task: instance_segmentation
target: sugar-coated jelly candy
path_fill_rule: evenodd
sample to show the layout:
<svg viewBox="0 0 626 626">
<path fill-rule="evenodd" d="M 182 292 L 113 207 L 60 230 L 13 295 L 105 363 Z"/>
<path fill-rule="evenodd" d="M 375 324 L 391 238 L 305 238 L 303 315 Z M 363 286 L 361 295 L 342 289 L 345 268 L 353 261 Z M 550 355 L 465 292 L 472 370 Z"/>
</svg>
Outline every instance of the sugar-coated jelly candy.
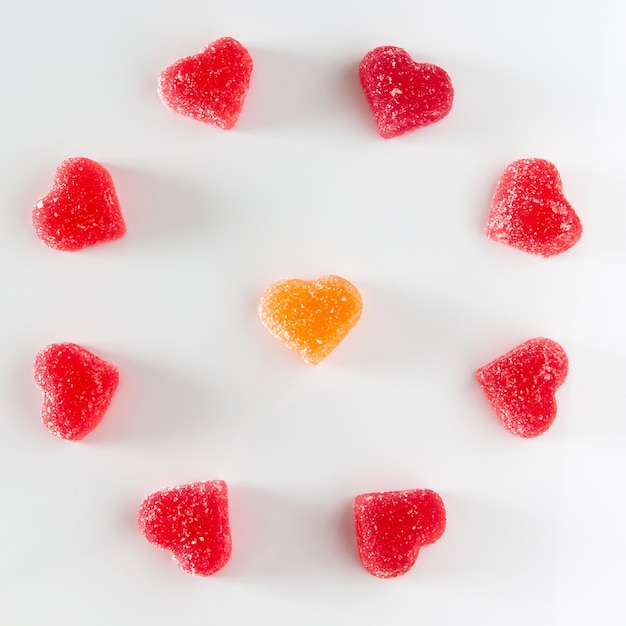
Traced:
<svg viewBox="0 0 626 626">
<path fill-rule="evenodd" d="M 66 440 L 80 440 L 93 430 L 101 421 L 111 402 L 119 381 L 118 369 L 113 365 L 74 343 L 58 343 L 49 345 L 37 354 L 34 364 L 34 380 L 44 396 L 41 413 L 43 424 L 55 435 Z"/>
<path fill-rule="evenodd" d="M 374 118 L 380 136 L 386 140 L 439 121 L 449 113 L 453 104 L 454 92 L 451 80 L 446 71 L 436 65 L 415 62 L 403 48 L 383 45 L 372 50 L 363 57 L 359 67 L 360 82 Z"/>
<path fill-rule="evenodd" d="M 238 41 L 226 36 L 213 42 L 198 54 L 180 59 L 165 69 L 159 76 L 158 89 L 161 100 L 170 108 L 178 113 L 202 122 L 227 130 L 232 129 L 239 118 L 249 86 L 253 65 L 253 61 L 247 50 Z"/>
<path fill-rule="evenodd" d="M 579 217 L 563 195 L 562 181 L 555 165 L 543 159 L 532 158 L 519 160 L 509 164 L 498 182 L 484 230 L 485 235 L 491 239 L 539 256 L 547 257 L 563 253 L 577 243 L 582 235 L 582 227 Z"/>
<path fill-rule="evenodd" d="M 73 251 L 122 237 L 126 233 L 126 228 L 112 178 L 107 169 L 95 161 L 81 157 L 66 159 L 57 167 L 51 191 L 38 201 L 32 212 L 32 223 L 37 236 L 49 247 L 65 251 Z"/>
<path fill-rule="evenodd" d="M 148 541 L 162 549 L 170 551 L 175 562 L 186 572 L 200 576 L 209 576 L 223 568 L 231 557 L 232 547 L 229 520 L 227 483 L 220 480 L 213 480 L 188 484 L 155 492 L 142 501 L 138 514 L 138 522 L 141 532 Z"/>
<path fill-rule="evenodd" d="M 436 492 L 424 489 L 412 490 L 370 493 L 357 496 L 354 500 L 354 516 L 357 546 L 360 559 L 365 569 L 374 576 L 382 578 L 391 578 L 404 574 L 414 566 L 421 548 L 438 540 L 446 529 L 446 511 L 442 500 Z"/>
<path fill-rule="evenodd" d="M 562 347 L 553 340 L 544 338 L 535 338 L 527 341 L 500 357 L 478 369 L 475 375 L 486 396 L 504 427 L 515 435 L 526 438 L 536 437 L 546 431 L 554 422 L 557 412 L 555 392 L 563 383 L 568 373 L 568 358 Z"/>
<path fill-rule="evenodd" d="M 315 365 L 330 354 L 359 320 L 362 310 L 362 300 L 359 292 L 354 285 L 339 276 L 328 275 L 309 282 L 299 279 L 287 279 L 276 282 L 269 286 L 262 296 L 259 309 L 261 318 L 267 329 L 310 365 Z"/>
</svg>

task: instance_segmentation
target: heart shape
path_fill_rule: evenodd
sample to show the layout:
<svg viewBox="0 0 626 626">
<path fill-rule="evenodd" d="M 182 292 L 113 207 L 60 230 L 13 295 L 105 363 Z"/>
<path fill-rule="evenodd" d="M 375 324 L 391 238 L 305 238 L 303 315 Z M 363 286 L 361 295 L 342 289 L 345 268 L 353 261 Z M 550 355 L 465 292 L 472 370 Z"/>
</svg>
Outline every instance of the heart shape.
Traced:
<svg viewBox="0 0 626 626">
<path fill-rule="evenodd" d="M 51 248 L 67 251 L 73 251 L 122 237 L 127 231 L 111 175 L 105 167 L 95 161 L 81 157 L 64 160 L 56 170 L 51 191 L 39 201 L 33 209 L 32 218 L 33 227 L 38 237 Z"/>
<path fill-rule="evenodd" d="M 435 542 L 442 536 L 446 526 L 446 514 L 443 502 L 436 492 L 423 489 L 373 493 L 358 495 L 354 500 L 354 516 L 357 545 L 359 556 L 364 567 L 372 575 L 382 578 L 391 578 L 404 574 L 412 568 L 416 561 L 421 547 Z"/>
<path fill-rule="evenodd" d="M 363 57 L 359 67 L 360 82 L 376 123 L 380 136 L 385 139 L 392 138 L 413 130 L 435 123 L 448 115 L 453 105 L 454 91 L 450 77 L 441 67 L 426 63 L 416 63 L 404 49 L 391 46 L 382 46 L 372 50 Z"/>
<path fill-rule="evenodd" d="M 213 42 L 198 54 L 180 59 L 165 69 L 159 76 L 158 89 L 160 97 L 164 104 L 176 112 L 199 121 L 226 130 L 232 129 L 239 118 L 249 86 L 253 65 L 252 58 L 244 46 L 234 39 L 226 37 Z"/>
<path fill-rule="evenodd" d="M 229 524 L 228 501 L 228 492 L 226 482 L 219 480 L 215 480 L 188 484 L 155 492 L 146 498 L 139 507 L 138 522 L 141 532 L 148 541 L 162 549 L 171 551 L 174 561 L 186 572 L 200 576 L 209 576 L 220 570 L 230 560 L 232 545 Z"/>
<path fill-rule="evenodd" d="M 261 320 L 268 330 L 310 365 L 316 365 L 332 352 L 359 320 L 362 310 L 362 300 L 359 291 L 348 281 L 338 276 L 328 275 L 309 282 L 299 279 L 288 279 L 279 281 L 270 285 L 261 298 L 259 309 Z"/>
<path fill-rule="evenodd" d="M 544 338 L 535 338 L 527 341 L 486 365 L 478 369 L 475 375 L 486 396 L 504 427 L 515 435 L 526 438 L 536 437 L 546 431 L 556 419 L 557 409 L 555 394 L 557 389 L 563 384 L 568 372 L 568 358 L 562 347 L 553 340 Z"/>
<path fill-rule="evenodd" d="M 515 161 L 506 168 L 497 185 L 484 231 L 488 238 L 536 255 L 547 257 L 563 253 L 577 243 L 582 235 L 582 227 L 579 217 L 564 197 L 561 178 L 555 165 L 546 160 L 533 158 Z"/>
<path fill-rule="evenodd" d="M 111 402 L 119 382 L 119 372 L 115 366 L 76 344 L 70 343 L 58 343 L 49 345 L 37 354 L 34 364 L 34 378 L 37 385 L 44 395 L 41 413 L 43 423 L 54 435 L 66 440 L 80 440 L 93 430 L 101 421 Z"/>
</svg>

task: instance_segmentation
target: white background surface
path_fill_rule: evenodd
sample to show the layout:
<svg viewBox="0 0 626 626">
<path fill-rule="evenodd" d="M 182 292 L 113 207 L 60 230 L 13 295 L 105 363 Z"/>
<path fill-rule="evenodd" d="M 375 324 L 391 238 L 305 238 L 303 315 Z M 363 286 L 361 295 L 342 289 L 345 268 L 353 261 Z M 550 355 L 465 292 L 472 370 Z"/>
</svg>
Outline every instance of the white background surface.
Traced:
<svg viewBox="0 0 626 626">
<path fill-rule="evenodd" d="M 386 2 L 84 2 L 5 2 L 1 12 L 0 284 L 3 295 L 0 354 L 0 621 L 3 625 L 218 624 L 319 625 L 323 624 L 526 625 L 624 624 L 625 533 L 624 528 L 626 333 L 624 329 L 625 213 L 623 2 L 606 0 Z M 537 156 L 555 161 L 585 230 L 582 241 L 563 256 L 542 260 L 484 239 L 482 229 L 497 177 L 511 160 Z M 219 477 L 230 484 L 233 558 L 219 574 L 207 579 L 190 577 L 141 537 L 134 520 L 140 500 L 158 488 Z M 256 309 L 259 296 L 272 281 L 288 277 L 312 278 L 338 273 L 359 287 L 365 303 L 360 323 L 330 357 L 315 369 L 304 365 L 261 326 Z M 423 550 L 413 571 L 396 580 L 375 580 L 360 567 L 352 534 L 351 501 L 358 492 L 426 487 L 439 491 L 447 505 L 449 529 L 438 543 Z M 114 177 L 129 231 L 122 240 L 76 253 L 59 253 L 40 244 L 29 225 L 32 205 L 48 191 L 58 162 L 82 155 L 105 163 Z M 559 415 L 552 429 L 536 440 L 516 439 L 500 426 L 472 377 L 476 368 L 534 335 L 559 340 L 569 355 L 572 371 L 558 395 Z M 76 341 L 120 366 L 121 386 L 102 425 L 81 443 L 67 444 L 51 436 L 39 421 L 40 395 L 32 382 L 31 362 L 39 348 L 56 341 Z M 416 60 L 436 63 L 450 72 L 457 94 L 451 115 L 437 124 L 391 141 L 378 138 L 355 72 L 361 55 L 377 45 L 403 46 Z M 225 133 L 174 114 L 156 96 L 156 79 L 163 67 L 226 34 L 243 42 L 256 61 L 250 91 L 237 127 Z"/>
</svg>

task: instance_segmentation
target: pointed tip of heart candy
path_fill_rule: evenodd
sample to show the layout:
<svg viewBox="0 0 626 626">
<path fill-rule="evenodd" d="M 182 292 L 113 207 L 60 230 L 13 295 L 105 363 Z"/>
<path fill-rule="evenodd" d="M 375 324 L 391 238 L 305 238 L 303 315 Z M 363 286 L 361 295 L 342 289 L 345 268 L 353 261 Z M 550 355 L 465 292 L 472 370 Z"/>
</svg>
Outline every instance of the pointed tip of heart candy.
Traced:
<svg viewBox="0 0 626 626">
<path fill-rule="evenodd" d="M 437 122 L 447 116 L 452 109 L 454 97 L 454 90 L 450 76 L 443 68 L 429 63 L 416 63 L 405 49 L 393 46 L 380 46 L 366 53 L 359 66 L 359 76 L 362 87 L 376 124 L 379 135 L 385 139 L 390 139 Z"/>
<path fill-rule="evenodd" d="M 37 202 L 32 212 L 32 226 L 39 239 L 49 247 L 63 251 L 75 251 L 98 244 L 118 239 L 126 233 L 126 227 L 112 177 L 107 169 L 98 162 L 82 157 L 65 159 L 57 168 L 54 177 L 51 191 Z"/>
<path fill-rule="evenodd" d="M 161 72 L 158 81 L 158 91 L 161 101 L 169 108 L 177 113 L 203 123 L 225 130 L 231 130 L 239 119 L 249 87 L 253 66 L 252 57 L 243 45 L 231 37 L 223 37 L 211 43 L 199 53 L 178 60 Z"/>
<path fill-rule="evenodd" d="M 42 421 L 48 430 L 59 438 L 69 441 L 81 440 L 99 425 L 110 405 L 119 383 L 119 372 L 116 366 L 102 359 L 79 345 L 72 343 L 57 343 L 49 345 L 37 354 L 33 366 L 35 383 L 44 396 L 41 412 Z"/>
<path fill-rule="evenodd" d="M 260 318 L 267 329 L 306 363 L 313 366 L 318 364 L 336 348 L 357 323 L 362 313 L 362 301 L 361 294 L 355 286 L 344 278 L 334 275 L 327 275 L 311 281 L 299 279 L 288 279 L 277 281 L 267 288 L 260 299 L 259 310 Z"/>
<path fill-rule="evenodd" d="M 522 438 L 534 438 L 544 433 L 551 427 L 557 416 L 556 391 L 565 381 L 569 367 L 568 357 L 562 347 L 555 341 L 545 338 L 533 338 L 521 344 L 477 370 L 475 376 L 489 402 L 503 426 L 510 432 Z"/>
<path fill-rule="evenodd" d="M 143 501 L 139 507 L 137 519 L 140 531 L 148 542 L 164 550 L 170 551 L 175 562 L 187 573 L 198 576 L 210 576 L 222 569 L 230 559 L 232 551 L 232 543 L 229 524 L 228 495 L 227 485 L 222 479 L 187 484 L 154 492 Z"/>
<path fill-rule="evenodd" d="M 440 539 L 446 529 L 446 513 L 443 501 L 437 493 L 427 488 L 400 491 L 382 492 L 363 494 L 355 497 L 353 507 L 356 539 L 359 556 L 363 566 L 372 575 L 379 578 L 392 578 L 405 574 L 414 566 L 421 548 Z"/>
<path fill-rule="evenodd" d="M 507 166 L 498 182 L 484 229 L 484 233 L 489 239 L 541 257 L 550 257 L 564 253 L 572 247 L 580 240 L 583 230 L 580 219 L 564 196 L 561 178 L 557 168 L 554 164 L 544 159 L 530 158 L 515 161 Z"/>
</svg>

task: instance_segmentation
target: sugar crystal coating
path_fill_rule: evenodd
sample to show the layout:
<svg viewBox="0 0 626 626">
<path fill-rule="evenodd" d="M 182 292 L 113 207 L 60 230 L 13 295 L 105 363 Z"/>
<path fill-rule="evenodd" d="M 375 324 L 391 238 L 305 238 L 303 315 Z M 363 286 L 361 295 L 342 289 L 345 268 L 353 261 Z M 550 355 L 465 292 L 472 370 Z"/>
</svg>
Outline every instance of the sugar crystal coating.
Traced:
<svg viewBox="0 0 626 626">
<path fill-rule="evenodd" d="M 421 547 L 435 542 L 443 535 L 446 525 L 446 514 L 443 502 L 436 492 L 424 489 L 373 493 L 358 495 L 354 500 L 354 516 L 357 545 L 359 556 L 365 569 L 374 576 L 382 578 L 391 578 L 404 574 L 414 566 Z"/>
<path fill-rule="evenodd" d="M 568 372 L 568 358 L 562 347 L 553 340 L 544 338 L 535 338 L 529 340 L 477 370 L 475 376 L 490 403 L 504 427 L 514 434 L 524 438 L 536 437 L 546 431 L 553 423 L 557 414 L 557 407 L 555 393 L 565 380 Z"/>
<path fill-rule="evenodd" d="M 385 139 L 392 138 L 436 122 L 447 116 L 453 106 L 454 92 L 450 77 L 441 67 L 426 63 L 416 63 L 404 49 L 391 46 L 382 46 L 372 50 L 363 57 L 359 67 L 360 82 L 374 118 L 380 136 Z"/>
<path fill-rule="evenodd" d="M 180 59 L 165 69 L 159 76 L 158 89 L 160 97 L 164 104 L 176 112 L 201 122 L 227 130 L 232 129 L 238 120 L 248 91 L 253 64 L 250 54 L 238 41 L 226 36 L 213 42 L 198 54 Z"/>
<path fill-rule="evenodd" d="M 188 484 L 155 492 L 146 498 L 140 506 L 138 513 L 139 528 L 147 541 L 165 550 L 171 551 L 173 559 L 186 572 L 200 576 L 209 576 L 223 568 L 231 557 L 232 545 L 229 522 L 227 485 L 224 481 L 215 480 Z"/>
<path fill-rule="evenodd" d="M 547 257 L 563 253 L 577 243 L 582 235 L 582 227 L 579 217 L 564 197 L 561 179 L 556 166 L 549 161 L 534 158 L 518 160 L 508 165 L 498 183 L 484 230 L 486 237 L 532 254 Z"/>
<path fill-rule="evenodd" d="M 119 372 L 115 366 L 76 344 L 70 343 L 59 343 L 49 345 L 37 354 L 34 364 L 34 380 L 44 396 L 41 413 L 43 423 L 54 435 L 66 440 L 80 440 L 92 431 L 101 421 L 111 402 L 119 382 Z"/>
<path fill-rule="evenodd" d="M 65 251 L 73 251 L 122 237 L 126 233 L 126 228 L 112 178 L 107 169 L 95 161 L 82 157 L 66 159 L 57 167 L 51 191 L 38 201 L 32 212 L 32 223 L 37 236 L 49 247 Z"/>
<path fill-rule="evenodd" d="M 334 275 L 328 275 L 309 282 L 299 279 L 287 279 L 273 283 L 262 295 L 259 309 L 262 322 L 275 336 L 310 365 L 316 365 L 332 352 L 359 320 L 362 310 L 362 298 L 357 288 L 345 279 Z"/>
</svg>

